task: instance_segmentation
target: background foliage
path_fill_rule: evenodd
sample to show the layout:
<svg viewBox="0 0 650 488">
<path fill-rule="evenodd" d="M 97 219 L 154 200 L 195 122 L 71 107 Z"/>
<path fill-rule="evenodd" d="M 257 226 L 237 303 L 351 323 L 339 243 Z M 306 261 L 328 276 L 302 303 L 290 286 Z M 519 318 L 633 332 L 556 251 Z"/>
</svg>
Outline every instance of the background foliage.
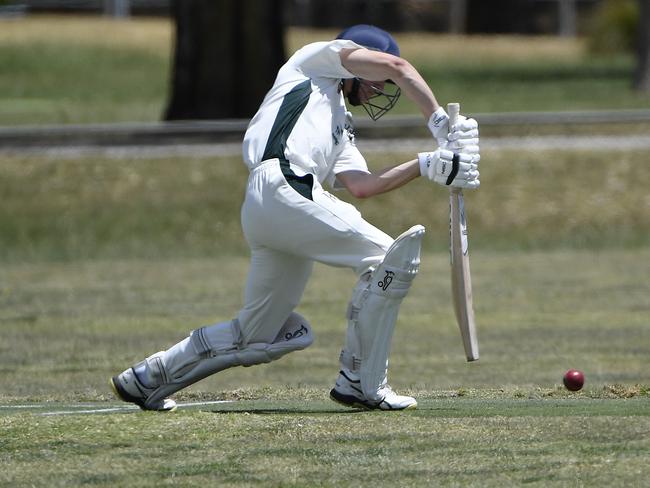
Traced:
<svg viewBox="0 0 650 488">
<path fill-rule="evenodd" d="M 120 21 L 103 18 L 30 16 L 16 21 L 3 21 L 0 31 L 0 64 L 4 67 L 0 82 L 0 125 L 63 123 L 156 121 L 161 119 L 168 95 L 173 26 L 167 19 L 143 19 Z M 510 111 L 642 108 L 650 108 L 650 98 L 630 89 L 634 63 L 632 54 L 620 53 L 596 56 L 588 51 L 586 39 L 564 39 L 552 37 L 500 36 L 472 36 L 464 38 L 422 33 L 406 33 L 397 36 L 405 57 L 421 70 L 442 103 L 452 99 L 462 100 L 466 111 L 473 113 Z M 294 28 L 287 31 L 287 50 L 289 55 L 306 42 L 334 38 L 337 32 L 332 30 L 314 31 Z M 401 100 L 393 114 L 418 113 L 416 108 L 406 100 Z"/>
<path fill-rule="evenodd" d="M 639 8 L 638 2 L 634 0 L 604 0 L 597 8 L 589 23 L 588 34 L 588 45 L 591 52 L 596 54 L 624 52 L 632 53 L 635 48 L 638 36 Z"/>
</svg>

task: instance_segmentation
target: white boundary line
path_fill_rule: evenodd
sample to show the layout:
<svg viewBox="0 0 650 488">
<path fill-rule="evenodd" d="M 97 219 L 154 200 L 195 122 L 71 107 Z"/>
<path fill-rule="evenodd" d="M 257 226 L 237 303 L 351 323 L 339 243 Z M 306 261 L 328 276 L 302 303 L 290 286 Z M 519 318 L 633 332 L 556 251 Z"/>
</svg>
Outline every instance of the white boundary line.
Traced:
<svg viewBox="0 0 650 488">
<path fill-rule="evenodd" d="M 38 413 L 38 415 L 43 416 L 69 415 L 80 414 L 102 413 L 134 411 L 139 410 L 139 407 L 133 406 L 134 407 L 127 406 L 119 407 L 98 409 L 72 410 L 55 411 Z"/>
<path fill-rule="evenodd" d="M 0 409 L 36 409 L 47 408 L 57 404 L 54 402 L 47 402 L 49 403 L 33 404 L 28 404 L 6 405 L 0 405 Z M 59 405 L 65 408 L 82 408 L 86 407 L 89 408 L 96 407 L 98 403 L 90 403 L 87 402 L 83 403 L 67 404 Z"/>
<path fill-rule="evenodd" d="M 105 413 L 137 411 L 141 409 L 134 405 L 128 405 L 104 408 L 87 408 L 98 406 L 95 404 L 86 404 L 68 404 L 60 405 L 60 407 L 68 410 L 55 410 L 44 412 L 38 412 L 37 415 L 46 416 Z M 194 402 L 180 403 L 177 405 L 179 409 L 201 406 L 205 406 L 230 403 L 235 402 L 232 400 L 219 400 L 215 401 Z M 33 404 L 35 405 L 0 405 L 0 409 L 8 410 L 15 409 L 23 409 L 27 410 L 32 409 L 38 410 L 53 407 L 53 405 Z"/>
</svg>

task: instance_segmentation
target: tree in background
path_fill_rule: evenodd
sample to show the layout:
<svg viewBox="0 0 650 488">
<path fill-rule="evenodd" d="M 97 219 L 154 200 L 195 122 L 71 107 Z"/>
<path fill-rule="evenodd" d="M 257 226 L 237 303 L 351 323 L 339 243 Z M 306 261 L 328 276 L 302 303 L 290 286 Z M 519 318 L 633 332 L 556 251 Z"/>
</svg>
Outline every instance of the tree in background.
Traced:
<svg viewBox="0 0 650 488">
<path fill-rule="evenodd" d="M 214 119 L 226 118 L 247 118 L 253 115 L 273 82 L 278 70 L 285 60 L 284 41 L 284 25 L 281 0 L 174 0 L 171 4 L 172 14 L 176 25 L 175 48 L 170 99 L 164 116 L 166 120 Z"/>
<path fill-rule="evenodd" d="M 636 89 L 644 91 L 650 91 L 650 0 L 639 0 L 638 40 L 637 47 L 637 67 L 635 72 L 634 85 Z"/>
<path fill-rule="evenodd" d="M 643 91 L 650 91 L 650 0 L 602 0 L 591 20 L 588 36 L 588 45 L 590 52 L 599 55 L 603 54 L 608 55 L 620 53 L 626 53 L 633 54 L 636 59 L 636 67 L 634 71 L 633 84 L 635 89 Z"/>
</svg>

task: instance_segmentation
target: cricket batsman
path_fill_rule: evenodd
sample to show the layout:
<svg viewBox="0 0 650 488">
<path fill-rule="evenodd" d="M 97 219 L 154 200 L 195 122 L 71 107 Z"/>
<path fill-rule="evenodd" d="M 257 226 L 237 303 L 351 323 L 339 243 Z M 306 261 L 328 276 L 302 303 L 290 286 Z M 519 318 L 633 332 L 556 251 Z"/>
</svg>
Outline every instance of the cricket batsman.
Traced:
<svg viewBox="0 0 650 488">
<path fill-rule="evenodd" d="M 401 56 L 396 40 L 387 32 L 371 25 L 355 25 L 341 32 L 335 40 L 308 44 L 296 52 L 281 68 L 274 83 L 248 127 L 243 142 L 243 159 L 250 172 L 241 213 L 242 228 L 251 252 L 251 265 L 245 289 L 243 307 L 232 319 L 193 330 L 188 337 L 164 351 L 157 352 L 110 379 L 114 391 L 123 401 L 135 403 L 145 410 L 169 411 L 177 407 L 170 395 L 210 375 L 235 366 L 249 366 L 274 361 L 288 353 L 309 347 L 315 338 L 311 323 L 296 311 L 315 262 L 352 269 L 359 276 L 347 309 L 347 332 L 340 358 L 340 371 L 330 395 L 333 400 L 349 407 L 388 410 L 414 409 L 418 404 L 414 398 L 397 394 L 387 383 L 388 360 L 399 307 L 418 271 L 424 227 L 415 225 L 394 239 L 365 220 L 353 205 L 343 202 L 323 188 L 343 189 L 362 199 L 399 188 L 420 176 L 439 184 L 471 189 L 479 186 L 478 122 L 461 116 L 457 124 L 449 128 L 447 114 L 417 70 Z M 374 121 L 393 108 L 402 92 L 418 106 L 439 148 L 417 154 L 415 159 L 371 173 L 355 142 L 353 120 L 345 105 L 362 106 Z"/>
</svg>

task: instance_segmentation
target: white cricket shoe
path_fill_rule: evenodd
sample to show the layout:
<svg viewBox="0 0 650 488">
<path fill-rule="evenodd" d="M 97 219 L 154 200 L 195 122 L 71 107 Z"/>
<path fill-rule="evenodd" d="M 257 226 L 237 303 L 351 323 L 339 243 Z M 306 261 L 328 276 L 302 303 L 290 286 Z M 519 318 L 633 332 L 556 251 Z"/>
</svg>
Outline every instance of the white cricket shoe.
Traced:
<svg viewBox="0 0 650 488">
<path fill-rule="evenodd" d="M 143 410 L 150 410 L 164 412 L 172 412 L 178 407 L 175 401 L 167 398 L 153 403 L 147 402 L 147 399 L 157 388 L 148 388 L 143 385 L 137 377 L 133 368 L 129 368 L 118 375 L 111 378 L 110 381 L 111 386 L 116 396 L 123 401 L 133 403 L 137 405 Z"/>
<path fill-rule="evenodd" d="M 412 397 L 399 395 L 394 392 L 390 386 L 386 384 L 382 386 L 378 393 L 382 400 L 370 400 L 366 398 L 361 389 L 360 380 L 356 379 L 351 375 L 341 370 L 339 376 L 336 381 L 336 385 L 330 392 L 330 398 L 335 401 L 343 405 L 355 408 L 389 410 L 408 410 L 417 408 L 417 401 Z"/>
</svg>

